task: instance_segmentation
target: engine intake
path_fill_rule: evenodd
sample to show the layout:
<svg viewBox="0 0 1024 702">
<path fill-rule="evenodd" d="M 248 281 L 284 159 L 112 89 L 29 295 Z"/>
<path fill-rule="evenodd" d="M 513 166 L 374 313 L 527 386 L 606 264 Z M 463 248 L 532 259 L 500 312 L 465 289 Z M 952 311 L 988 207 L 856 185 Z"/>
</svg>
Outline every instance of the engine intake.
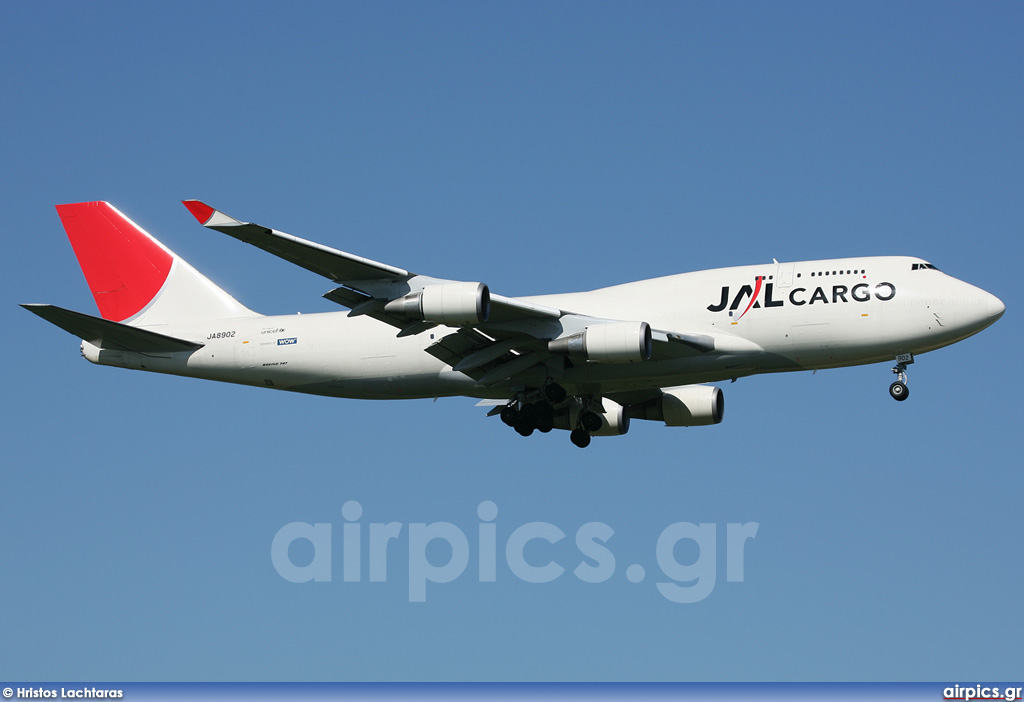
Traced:
<svg viewBox="0 0 1024 702">
<path fill-rule="evenodd" d="M 652 334 L 649 324 L 645 322 L 612 322 L 589 326 L 582 332 L 548 342 L 548 349 L 550 353 L 586 359 L 597 362 L 620 363 L 643 361 L 650 359 L 652 352 Z"/>
<path fill-rule="evenodd" d="M 385 312 L 412 319 L 451 325 L 476 324 L 487 321 L 490 310 L 490 296 L 488 287 L 481 283 L 464 283 L 460 282 L 428 286 L 422 290 L 388 302 L 384 308 Z"/>
</svg>

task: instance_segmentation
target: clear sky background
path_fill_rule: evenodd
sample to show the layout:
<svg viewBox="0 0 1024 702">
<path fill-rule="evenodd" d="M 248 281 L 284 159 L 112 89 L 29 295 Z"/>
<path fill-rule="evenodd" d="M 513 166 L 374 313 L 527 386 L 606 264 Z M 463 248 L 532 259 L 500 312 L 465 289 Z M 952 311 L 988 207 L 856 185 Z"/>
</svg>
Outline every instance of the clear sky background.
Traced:
<svg viewBox="0 0 1024 702">
<path fill-rule="evenodd" d="M 0 3 L 3 236 L 3 475 L 0 515 L 0 677 L 47 680 L 982 680 L 1020 677 L 1023 605 L 1020 323 L 1024 163 L 1024 6 L 1017 2 L 965 3 L 87 3 Z M 562 431 L 523 439 L 465 399 L 379 403 L 319 398 L 92 366 L 80 359 L 76 340 L 15 306 L 44 301 L 95 314 L 94 304 L 52 205 L 106 198 L 246 304 L 263 313 L 330 311 L 326 280 L 197 225 L 179 201 L 194 196 L 237 216 L 422 273 L 484 282 L 506 296 L 572 291 L 697 269 L 782 260 L 893 254 L 916 255 L 1003 298 L 1007 315 L 979 336 L 917 359 L 905 404 L 888 398 L 889 365 L 753 378 L 726 385 L 727 419 L 717 427 L 677 429 L 636 421 L 628 434 L 577 450 Z M 391 557 L 387 583 L 341 581 L 341 507 L 351 499 L 363 505 L 362 522 L 453 522 L 475 541 L 478 503 L 494 501 L 499 545 L 521 523 L 550 521 L 570 537 L 527 552 L 535 564 L 555 558 L 568 572 L 550 584 L 522 583 L 500 559 L 496 583 L 478 583 L 475 558 L 458 581 L 429 588 L 427 603 L 408 603 L 407 528 Z M 677 605 L 660 596 L 654 546 L 661 529 L 680 521 L 718 524 L 718 582 L 708 599 Z M 333 582 L 289 584 L 270 565 L 274 533 L 293 520 L 334 524 Z M 616 573 L 600 585 L 577 580 L 573 533 L 590 520 L 612 526 Z M 725 582 L 725 524 L 754 521 L 761 527 L 746 549 L 745 582 Z M 645 566 L 647 577 L 634 585 L 624 574 L 631 563 Z"/>
</svg>

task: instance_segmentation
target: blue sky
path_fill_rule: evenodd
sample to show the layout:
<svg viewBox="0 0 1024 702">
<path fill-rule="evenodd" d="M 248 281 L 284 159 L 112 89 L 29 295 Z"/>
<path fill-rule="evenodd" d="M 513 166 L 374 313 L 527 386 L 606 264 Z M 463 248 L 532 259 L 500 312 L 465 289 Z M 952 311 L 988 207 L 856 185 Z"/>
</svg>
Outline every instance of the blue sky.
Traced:
<svg viewBox="0 0 1024 702">
<path fill-rule="evenodd" d="M 1022 559 L 1019 325 L 1024 133 L 1024 8 L 1018 3 L 370 3 L 39 3 L 0 5 L 4 140 L 2 177 L 6 216 L 2 319 L 9 334 L 4 369 L 3 476 L 0 677 L 47 680 L 851 680 L 1009 679 L 1019 675 Z M 91 366 L 80 358 L 75 340 L 15 306 L 44 301 L 92 313 L 96 310 L 52 205 L 106 198 L 253 309 L 266 313 L 328 311 L 325 280 L 197 225 L 179 201 L 194 196 L 233 215 L 422 273 L 484 282 L 508 296 L 577 290 L 697 269 L 780 260 L 895 254 L 917 255 L 1005 300 L 1006 317 L 976 338 L 919 358 L 910 373 L 913 398 L 899 405 L 887 397 L 888 365 L 745 379 L 727 386 L 726 422 L 711 428 L 671 429 L 637 421 L 627 436 L 575 450 L 562 432 L 522 439 L 464 399 L 379 403 L 307 397 Z M 428 602 L 408 603 L 410 523 L 452 522 L 476 542 L 479 503 L 495 502 L 499 557 L 495 583 L 478 582 L 475 556 L 460 579 L 428 587 Z M 718 534 L 716 586 L 700 603 L 674 604 L 658 594 L 657 536 L 677 521 L 714 524 Z M 362 522 L 406 524 L 384 583 L 342 581 L 342 504 L 359 502 Z M 276 574 L 269 551 L 277 530 L 294 521 L 333 524 L 334 580 L 294 585 Z M 518 526 L 536 521 L 557 525 L 569 538 L 527 552 L 535 564 L 553 558 L 568 570 L 551 584 L 524 583 L 504 564 L 501 545 Z M 576 579 L 573 534 L 589 521 L 613 527 L 614 575 L 596 585 Z M 759 523 L 745 549 L 745 581 L 726 582 L 726 524 Z M 642 583 L 626 579 L 630 563 L 646 568 Z M 697 557 L 680 544 L 679 562 Z"/>
</svg>

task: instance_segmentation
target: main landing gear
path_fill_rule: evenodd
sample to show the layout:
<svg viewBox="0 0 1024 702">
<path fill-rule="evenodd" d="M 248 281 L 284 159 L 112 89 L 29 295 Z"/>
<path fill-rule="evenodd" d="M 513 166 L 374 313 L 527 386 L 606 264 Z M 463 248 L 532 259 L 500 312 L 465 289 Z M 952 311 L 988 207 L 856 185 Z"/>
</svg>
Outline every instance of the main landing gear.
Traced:
<svg viewBox="0 0 1024 702">
<path fill-rule="evenodd" d="M 565 401 L 567 393 L 559 384 L 553 383 L 546 386 L 540 393 L 520 394 L 501 410 L 500 417 L 505 424 L 512 427 L 522 436 L 529 436 L 536 430 L 546 433 L 554 429 L 555 406 Z"/>
<path fill-rule="evenodd" d="M 912 354 L 901 354 L 896 357 L 897 365 L 891 370 L 897 376 L 897 380 L 890 385 L 889 392 L 893 399 L 900 401 L 906 400 L 909 396 L 909 389 L 907 385 L 908 380 L 905 367 L 914 362 Z"/>
<path fill-rule="evenodd" d="M 501 410 L 500 415 L 502 421 L 524 437 L 532 435 L 534 431 L 549 432 L 555 427 L 556 406 L 568 415 L 568 408 L 559 407 L 569 399 L 566 390 L 556 383 L 550 383 L 541 390 L 518 394 Z M 571 442 L 582 449 L 591 443 L 591 433 L 599 430 L 603 424 L 599 414 L 590 409 L 590 396 L 585 398 L 575 397 L 570 401 L 579 401 L 583 408 L 579 413 L 576 424 L 570 435 Z"/>
<path fill-rule="evenodd" d="M 580 448 L 586 448 L 591 443 L 591 434 L 584 429 L 578 428 L 572 431 L 570 435 L 570 439 L 574 445 Z"/>
<path fill-rule="evenodd" d="M 554 429 L 554 407 L 550 402 L 542 401 L 528 402 L 513 402 L 501 410 L 500 417 L 504 423 L 514 428 L 516 432 L 523 436 L 529 436 L 536 430 L 546 433 Z"/>
<path fill-rule="evenodd" d="M 580 448 L 586 448 L 591 443 L 591 433 L 599 430 L 603 424 L 600 416 L 588 408 L 580 412 L 577 421 L 577 426 L 570 434 L 570 439 L 574 445 Z"/>
</svg>

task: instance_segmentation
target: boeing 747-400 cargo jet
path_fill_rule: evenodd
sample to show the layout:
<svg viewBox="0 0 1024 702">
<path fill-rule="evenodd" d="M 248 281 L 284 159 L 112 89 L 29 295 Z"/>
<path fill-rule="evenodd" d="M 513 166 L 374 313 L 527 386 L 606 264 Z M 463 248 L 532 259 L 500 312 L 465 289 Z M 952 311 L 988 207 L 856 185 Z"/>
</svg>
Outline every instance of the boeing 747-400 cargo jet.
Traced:
<svg viewBox="0 0 1024 702">
<path fill-rule="evenodd" d="M 994 295 L 945 274 L 921 258 L 871 257 L 742 266 L 667 276 L 584 292 L 515 298 L 493 294 L 485 284 L 435 278 L 371 260 L 231 217 L 195 199 L 183 203 L 201 224 L 255 246 L 324 277 L 337 286 L 323 295 L 348 311 L 267 317 L 247 309 L 106 201 L 56 206 L 101 315 L 97 317 L 49 305 L 23 305 L 26 309 L 82 339 L 81 354 L 93 363 L 335 397 L 389 399 L 472 396 L 522 435 L 567 429 L 575 446 L 586 447 L 594 436 L 626 434 L 631 419 L 654 420 L 673 427 L 718 424 L 724 416 L 723 392 L 711 383 L 762 373 L 820 369 L 892 361 L 897 377 L 889 393 L 900 402 L 908 397 L 906 368 L 917 355 L 960 341 L 993 324 L 1004 312 L 1004 304 Z"/>
</svg>

